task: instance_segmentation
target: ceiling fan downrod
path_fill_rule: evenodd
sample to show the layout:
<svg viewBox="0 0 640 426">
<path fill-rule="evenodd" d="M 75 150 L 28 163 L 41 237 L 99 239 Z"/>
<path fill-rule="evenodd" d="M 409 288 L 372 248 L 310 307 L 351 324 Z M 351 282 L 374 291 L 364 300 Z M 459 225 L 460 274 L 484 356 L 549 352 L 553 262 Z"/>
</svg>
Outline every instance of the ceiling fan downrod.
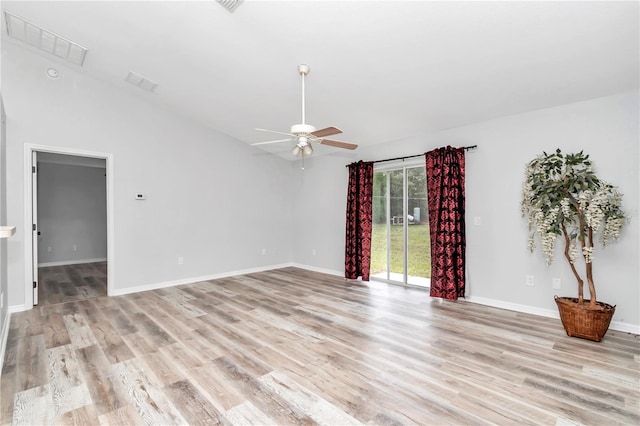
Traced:
<svg viewBox="0 0 640 426">
<path fill-rule="evenodd" d="M 298 71 L 302 78 L 302 92 L 302 118 L 302 122 L 299 124 L 295 124 L 291 126 L 290 133 L 297 136 L 301 136 L 302 135 L 307 136 L 311 134 L 317 130 L 314 125 L 306 124 L 305 91 L 305 79 L 306 75 L 310 72 L 310 67 L 305 64 L 299 64 L 298 67 Z"/>
<path fill-rule="evenodd" d="M 299 66 L 298 64 L 298 70 L 299 74 L 302 76 L 302 120 L 301 124 L 304 125 L 306 124 L 305 117 L 305 79 L 306 75 L 310 72 L 310 68 L 308 65 L 304 64 L 300 64 Z"/>
</svg>

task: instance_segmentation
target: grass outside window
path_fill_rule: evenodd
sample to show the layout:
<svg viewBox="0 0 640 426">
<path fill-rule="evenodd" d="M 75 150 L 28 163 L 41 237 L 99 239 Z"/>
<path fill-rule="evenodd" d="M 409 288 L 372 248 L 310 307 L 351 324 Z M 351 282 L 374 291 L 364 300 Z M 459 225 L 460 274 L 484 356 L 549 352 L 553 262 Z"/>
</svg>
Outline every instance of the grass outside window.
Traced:
<svg viewBox="0 0 640 426">
<path fill-rule="evenodd" d="M 408 225 L 408 275 L 413 276 L 430 278 L 431 268 L 430 245 L 429 227 L 428 224 Z M 377 274 L 386 270 L 387 224 L 373 224 L 372 233 L 371 275 Z M 390 272 L 397 273 L 403 273 L 403 226 L 390 226 L 391 252 Z"/>
</svg>

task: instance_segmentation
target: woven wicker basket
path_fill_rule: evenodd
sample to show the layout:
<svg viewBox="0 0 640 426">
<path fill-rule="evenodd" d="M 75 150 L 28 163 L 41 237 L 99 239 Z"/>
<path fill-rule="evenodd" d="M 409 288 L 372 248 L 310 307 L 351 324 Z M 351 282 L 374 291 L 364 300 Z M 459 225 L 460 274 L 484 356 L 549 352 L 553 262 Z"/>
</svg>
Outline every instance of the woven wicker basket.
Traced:
<svg viewBox="0 0 640 426">
<path fill-rule="evenodd" d="M 598 342 L 603 338 L 607 331 L 616 307 L 602 302 L 597 302 L 597 305 L 604 309 L 589 309 L 589 300 L 585 300 L 583 304 L 578 304 L 578 298 L 573 298 L 561 297 L 555 296 L 555 300 L 558 307 L 561 320 L 566 332 L 568 336 L 582 338 Z"/>
</svg>

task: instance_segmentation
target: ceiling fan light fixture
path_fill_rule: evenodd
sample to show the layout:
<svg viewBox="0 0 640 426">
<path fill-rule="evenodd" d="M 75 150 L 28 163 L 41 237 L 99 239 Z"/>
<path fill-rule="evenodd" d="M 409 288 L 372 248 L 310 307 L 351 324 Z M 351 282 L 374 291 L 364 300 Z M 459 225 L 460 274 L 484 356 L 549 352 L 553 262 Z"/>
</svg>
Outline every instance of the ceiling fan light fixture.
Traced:
<svg viewBox="0 0 640 426">
<path fill-rule="evenodd" d="M 291 154 L 297 157 L 302 155 L 303 150 L 297 145 L 296 145 L 292 148 L 291 153 Z"/>
<path fill-rule="evenodd" d="M 313 153 L 313 149 L 311 145 L 312 144 L 307 143 L 302 149 L 302 152 L 304 156 L 309 156 Z"/>
</svg>

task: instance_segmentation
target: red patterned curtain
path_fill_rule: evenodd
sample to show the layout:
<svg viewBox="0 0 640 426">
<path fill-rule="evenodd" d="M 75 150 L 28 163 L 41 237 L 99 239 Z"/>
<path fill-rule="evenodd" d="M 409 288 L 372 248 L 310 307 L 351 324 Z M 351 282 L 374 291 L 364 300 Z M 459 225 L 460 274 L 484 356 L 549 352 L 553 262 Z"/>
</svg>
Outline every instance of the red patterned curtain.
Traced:
<svg viewBox="0 0 640 426">
<path fill-rule="evenodd" d="M 349 164 L 349 178 L 347 200 L 346 223 L 345 268 L 345 279 L 357 279 L 360 275 L 363 281 L 369 281 L 371 246 L 372 215 L 373 179 L 373 162 L 360 162 Z"/>
<path fill-rule="evenodd" d="M 465 149 L 448 146 L 425 153 L 426 162 L 428 209 L 431 244 L 431 279 L 430 296 L 454 300 L 465 295 L 465 251 L 466 247 L 465 228 Z"/>
</svg>

